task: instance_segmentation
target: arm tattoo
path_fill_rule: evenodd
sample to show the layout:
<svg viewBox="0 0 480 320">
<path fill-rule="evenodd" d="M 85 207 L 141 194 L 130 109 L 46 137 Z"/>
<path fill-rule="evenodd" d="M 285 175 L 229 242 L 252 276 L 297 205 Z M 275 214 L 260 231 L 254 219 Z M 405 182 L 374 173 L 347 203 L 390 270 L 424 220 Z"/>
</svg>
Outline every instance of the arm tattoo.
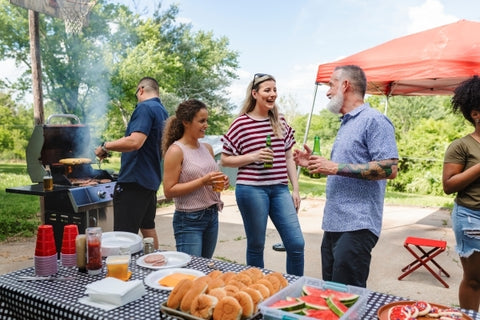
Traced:
<svg viewBox="0 0 480 320">
<path fill-rule="evenodd" d="M 388 159 L 390 160 L 374 161 L 364 164 L 338 164 L 338 170 L 336 174 L 342 176 L 355 178 L 367 180 L 379 180 L 386 179 L 392 174 L 393 170 L 393 166 L 397 165 L 398 160 L 394 159 Z"/>
</svg>

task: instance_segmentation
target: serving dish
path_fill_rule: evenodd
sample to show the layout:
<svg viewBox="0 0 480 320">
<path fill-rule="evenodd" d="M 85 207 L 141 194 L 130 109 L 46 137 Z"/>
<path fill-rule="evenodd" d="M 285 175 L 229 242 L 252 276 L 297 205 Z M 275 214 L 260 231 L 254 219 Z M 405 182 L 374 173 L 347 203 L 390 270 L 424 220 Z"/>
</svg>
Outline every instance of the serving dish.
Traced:
<svg viewBox="0 0 480 320">
<path fill-rule="evenodd" d="M 188 313 L 186 313 L 176 309 L 170 308 L 167 305 L 167 301 L 164 301 L 160 306 L 160 318 L 163 319 L 166 317 L 172 317 L 176 319 L 193 320 L 204 320 L 204 319 L 194 316 Z M 249 318 L 245 318 L 245 320 L 258 320 L 262 319 L 262 316 L 260 312 L 256 312 L 253 316 Z"/>
<path fill-rule="evenodd" d="M 142 256 L 136 260 L 136 265 L 143 267 L 157 270 L 169 268 L 178 268 L 186 266 L 191 260 L 191 256 L 187 254 L 182 252 L 172 251 L 160 251 Z M 167 261 L 165 265 L 159 266 L 154 266 L 145 262 L 144 259 L 147 257 L 156 254 L 161 254 L 165 257 Z"/>
<path fill-rule="evenodd" d="M 129 232 L 116 231 L 112 232 L 106 232 L 102 234 L 101 246 L 102 256 L 106 257 L 112 255 L 120 255 L 120 248 L 125 247 L 129 247 L 131 254 L 137 253 L 143 249 L 142 241 L 142 237 L 137 234 L 131 233 Z"/>
<path fill-rule="evenodd" d="M 386 304 L 379 308 L 377 315 L 379 320 L 388 320 L 388 312 L 390 308 L 399 305 L 407 305 L 415 303 L 417 301 L 398 301 Z M 440 309 L 453 309 L 450 307 L 434 303 L 430 303 L 431 307 L 436 307 Z M 430 320 L 435 319 L 435 318 L 424 316 L 420 316 L 415 318 L 415 319 L 422 320 Z M 474 320 L 469 316 L 467 315 L 462 312 L 462 320 Z"/>
<path fill-rule="evenodd" d="M 194 269 L 182 268 L 166 268 L 168 269 L 159 270 L 151 273 L 145 277 L 144 281 L 146 285 L 154 289 L 163 290 L 169 290 L 169 291 L 173 289 L 173 287 L 169 287 L 163 286 L 159 284 L 159 280 L 167 276 L 175 273 L 179 273 L 197 276 L 198 277 L 206 275 L 202 272 Z"/>
</svg>

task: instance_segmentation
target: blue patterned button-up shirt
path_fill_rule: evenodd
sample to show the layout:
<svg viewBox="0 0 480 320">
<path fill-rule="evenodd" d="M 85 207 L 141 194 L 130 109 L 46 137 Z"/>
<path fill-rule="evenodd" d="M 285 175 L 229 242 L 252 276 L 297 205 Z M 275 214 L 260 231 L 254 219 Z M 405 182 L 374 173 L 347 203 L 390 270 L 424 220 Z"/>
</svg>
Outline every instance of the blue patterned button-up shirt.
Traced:
<svg viewBox="0 0 480 320">
<path fill-rule="evenodd" d="M 327 177 L 326 196 L 326 202 L 322 227 L 324 231 L 341 232 L 367 229 L 379 236 L 381 231 L 386 180 L 366 180 L 341 176 L 331 175 Z M 366 103 L 346 114 L 341 119 L 342 123 L 336 137 L 331 154 L 331 160 L 337 163 L 362 164 L 375 160 L 398 159 L 398 155 L 393 124 L 387 117 Z"/>
</svg>

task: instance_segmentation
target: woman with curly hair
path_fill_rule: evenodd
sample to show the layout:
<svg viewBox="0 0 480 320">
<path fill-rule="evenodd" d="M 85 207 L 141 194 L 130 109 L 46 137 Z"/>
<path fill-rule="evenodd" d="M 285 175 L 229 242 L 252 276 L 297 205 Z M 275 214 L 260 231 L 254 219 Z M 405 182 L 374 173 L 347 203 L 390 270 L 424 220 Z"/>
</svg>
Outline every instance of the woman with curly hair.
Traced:
<svg viewBox="0 0 480 320">
<path fill-rule="evenodd" d="M 442 179 L 444 192 L 448 194 L 457 193 L 452 213 L 452 225 L 456 240 L 456 250 L 460 257 L 463 270 L 463 278 L 459 287 L 459 302 L 461 308 L 478 310 L 480 302 L 480 80 L 479 76 L 474 76 L 457 87 L 451 100 L 454 112 L 461 112 L 465 118 L 474 126 L 474 131 L 466 136 L 453 141 L 449 146 L 445 154 Z"/>
<path fill-rule="evenodd" d="M 220 193 L 213 190 L 214 183 L 223 181 L 223 189 L 228 188 L 229 184 L 228 176 L 221 172 L 215 160 L 212 146 L 198 141 L 203 138 L 208 127 L 208 111 L 206 105 L 198 100 L 192 99 L 180 103 L 174 116 L 168 118 L 164 131 L 162 142 L 162 149 L 164 153 L 164 170 L 163 187 L 165 197 L 174 199 L 175 209 L 173 220 L 173 227 L 177 251 L 207 258 L 212 258 L 216 245 L 218 233 L 218 211 L 222 211 L 223 203 L 220 199 Z"/>
</svg>

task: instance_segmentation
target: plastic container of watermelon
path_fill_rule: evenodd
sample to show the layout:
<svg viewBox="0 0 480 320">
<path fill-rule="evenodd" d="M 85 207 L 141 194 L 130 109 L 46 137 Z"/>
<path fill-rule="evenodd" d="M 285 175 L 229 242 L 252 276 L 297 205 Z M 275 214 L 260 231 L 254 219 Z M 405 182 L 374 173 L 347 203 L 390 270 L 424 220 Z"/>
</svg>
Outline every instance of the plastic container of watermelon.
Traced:
<svg viewBox="0 0 480 320">
<path fill-rule="evenodd" d="M 356 302 L 347 309 L 349 310 L 342 310 L 345 312 L 339 319 L 343 320 L 347 319 L 352 320 L 361 319 L 365 309 L 369 293 L 368 289 L 359 287 L 346 285 L 332 282 L 327 282 L 322 280 L 304 276 L 275 294 L 261 303 L 259 305 L 260 312 L 263 314 L 264 320 L 289 319 L 296 319 L 305 320 L 314 318 L 292 312 L 282 310 L 278 308 L 270 307 L 276 303 L 293 298 L 301 297 L 305 286 L 322 290 L 330 289 L 340 293 L 348 293 L 354 295 L 358 295 Z"/>
</svg>

